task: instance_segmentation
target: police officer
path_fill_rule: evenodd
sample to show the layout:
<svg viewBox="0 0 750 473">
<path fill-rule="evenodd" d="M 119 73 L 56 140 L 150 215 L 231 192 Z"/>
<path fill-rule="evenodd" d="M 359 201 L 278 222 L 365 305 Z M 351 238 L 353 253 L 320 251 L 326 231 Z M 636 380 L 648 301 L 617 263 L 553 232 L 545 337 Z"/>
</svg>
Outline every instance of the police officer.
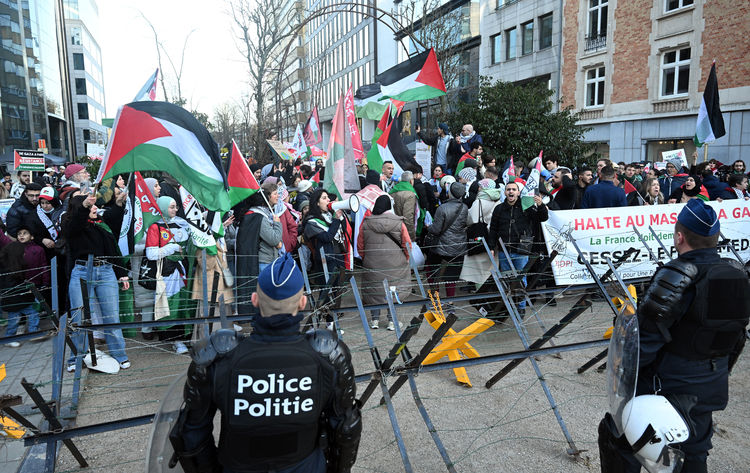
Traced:
<svg viewBox="0 0 750 473">
<path fill-rule="evenodd" d="M 712 448 L 712 412 L 725 409 L 728 401 L 728 375 L 745 344 L 745 331 L 750 315 L 750 283 L 742 266 L 734 260 L 720 259 L 716 247 L 721 227 L 716 212 L 699 199 L 690 199 L 679 214 L 674 231 L 674 244 L 679 256 L 657 270 L 638 308 L 638 319 L 640 330 L 640 358 L 636 394 L 659 394 L 667 397 L 691 424 L 689 439 L 676 445 L 685 455 L 682 473 L 706 472 L 708 451 Z M 598 428 L 602 472 L 639 472 L 640 464 L 632 455 L 633 448 L 616 435 L 611 416 L 607 415 Z"/>
<path fill-rule="evenodd" d="M 300 334 L 301 310 L 307 302 L 303 292 L 303 276 L 288 253 L 269 264 L 258 276 L 257 291 L 252 294 L 252 304 L 259 309 L 261 316 L 254 319 L 252 335 L 243 339 L 232 330 L 221 329 L 194 345 L 184 393 L 185 406 L 169 436 L 184 472 L 270 472 L 348 472 L 355 462 L 361 431 L 360 409 L 355 398 L 356 388 L 349 348 L 330 331 L 321 330 Z M 217 408 L 221 413 L 221 432 L 217 448 L 212 435 L 213 419 Z"/>
</svg>

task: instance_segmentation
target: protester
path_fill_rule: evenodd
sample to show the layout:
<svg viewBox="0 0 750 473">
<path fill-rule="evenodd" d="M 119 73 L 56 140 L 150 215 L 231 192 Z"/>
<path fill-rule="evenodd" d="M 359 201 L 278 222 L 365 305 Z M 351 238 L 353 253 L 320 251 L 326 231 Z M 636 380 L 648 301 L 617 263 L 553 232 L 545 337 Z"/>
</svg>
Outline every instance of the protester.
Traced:
<svg viewBox="0 0 750 473">
<path fill-rule="evenodd" d="M 635 195 L 629 203 L 629 205 L 657 205 L 666 203 L 666 200 L 661 192 L 659 183 L 657 178 L 651 177 L 644 180 L 641 186 L 640 193 L 631 193 Z"/>
<path fill-rule="evenodd" d="M 439 166 L 443 169 L 451 162 L 457 161 L 457 157 L 462 154 L 461 148 L 454 140 L 446 123 L 440 123 L 437 128 L 435 135 L 424 134 L 418 124 L 416 127 L 416 133 L 418 138 L 431 147 L 431 155 L 432 167 Z"/>
<path fill-rule="evenodd" d="M 258 263 L 259 265 L 258 272 L 262 271 L 264 267 L 271 263 L 278 255 L 278 250 L 283 247 L 282 237 L 283 235 L 283 229 L 280 218 L 269 208 L 269 204 L 272 208 L 278 204 L 278 188 L 275 179 L 268 178 L 261 186 L 260 192 L 265 195 L 268 205 L 258 205 L 250 208 L 248 213 L 255 213 L 259 214 L 263 217 L 261 221 L 259 229 Z"/>
<path fill-rule="evenodd" d="M 9 209 L 6 218 L 6 225 L 9 236 L 16 237 L 18 231 L 22 226 L 28 228 L 37 238 L 41 242 L 41 226 L 37 214 L 37 207 L 42 187 L 36 183 L 27 183 L 20 195 Z"/>
<path fill-rule="evenodd" d="M 682 172 L 682 161 L 678 158 L 667 160 L 666 169 L 666 173 L 662 176 L 660 181 L 661 191 L 664 196 L 669 196 L 677 189 L 684 184 L 688 177 L 686 173 Z"/>
<path fill-rule="evenodd" d="M 615 171 L 612 166 L 606 165 L 599 172 L 599 182 L 587 188 L 581 202 L 581 208 L 585 209 L 590 208 L 619 207 L 627 206 L 627 201 L 626 196 L 623 190 L 615 186 L 613 181 L 615 178 Z"/>
<path fill-rule="evenodd" d="M 569 168 L 565 167 L 556 167 L 553 176 L 551 180 L 552 188 L 551 194 L 553 198 L 553 210 L 567 210 L 574 209 L 576 205 L 576 184 L 572 179 L 572 174 Z"/>
<path fill-rule="evenodd" d="M 303 277 L 290 255 L 286 254 L 260 272 L 257 291 L 251 296 L 261 315 L 253 320 L 253 332 L 249 337 L 240 339 L 234 333 L 220 330 L 196 347 L 184 390 L 185 406 L 181 411 L 174 436 L 180 440 L 175 451 L 184 471 L 272 471 L 280 473 L 303 472 L 315 473 L 348 472 L 355 463 L 362 428 L 351 356 L 346 345 L 330 332 L 320 330 L 303 334 L 300 326 L 303 316 L 297 312 L 305 307 L 307 299 L 303 292 Z M 245 377 L 252 379 L 286 379 L 287 389 L 274 393 L 277 405 L 284 404 L 283 410 L 272 410 L 270 404 L 264 415 L 256 416 L 251 406 L 262 406 L 264 394 L 258 389 L 243 385 Z M 222 412 L 221 433 L 216 447 L 212 433 L 216 409 Z M 219 353 L 213 348 L 221 344 L 226 349 Z"/>
<path fill-rule="evenodd" d="M 698 199 L 688 201 L 678 216 L 674 229 L 674 245 L 679 256 L 657 269 L 645 294 L 639 301 L 637 314 L 639 346 L 636 395 L 657 394 L 664 396 L 681 412 L 689 426 L 690 435 L 676 446 L 684 456 L 683 472 L 708 472 L 706 463 L 714 428 L 712 413 L 727 407 L 729 375 L 744 346 L 750 308 L 750 285 L 744 268 L 733 261 L 721 258 L 716 248 L 720 233 L 720 222 L 714 209 Z M 650 425 L 661 417 L 660 412 L 638 413 L 647 416 L 642 425 L 651 427 L 651 433 L 642 436 L 631 449 L 626 438 L 620 438 L 611 415 L 607 414 L 599 425 L 599 442 L 602 472 L 636 472 L 642 467 L 633 455 L 648 443 L 672 443 L 671 439 L 662 440 Z"/>
<path fill-rule="evenodd" d="M 157 199 L 161 196 L 161 187 L 157 179 L 153 178 L 145 178 L 144 180 L 149 190 L 154 198 Z"/>
<path fill-rule="evenodd" d="M 708 200 L 708 194 L 701 195 L 703 190 L 705 194 L 705 188 L 703 188 L 701 180 L 699 176 L 694 175 L 688 177 L 683 185 L 676 189 L 668 198 L 668 203 L 684 203 L 691 199 L 697 198 L 701 198 L 704 200 Z"/>
<path fill-rule="evenodd" d="M 493 212 L 497 205 L 501 204 L 504 199 L 504 189 L 497 188 L 494 180 L 486 178 L 477 182 L 478 191 L 476 198 L 469 209 L 467 225 L 467 237 L 469 246 L 476 246 L 477 252 L 470 251 L 464 256 L 460 276 L 460 280 L 469 281 L 480 287 L 488 278 L 491 274 L 492 264 L 485 251 L 480 239 L 487 239 L 489 232 L 489 227 Z"/>
<path fill-rule="evenodd" d="M 288 252 L 292 252 L 296 249 L 298 241 L 298 232 L 299 214 L 292 206 L 289 202 L 290 194 L 287 187 L 281 181 L 277 188 L 278 195 L 276 204 L 274 207 L 274 215 L 278 216 L 282 227 L 282 239 L 283 247 L 279 249 L 279 254 L 283 251 Z"/>
<path fill-rule="evenodd" d="M 720 195 L 720 196 L 717 200 L 721 201 L 723 199 L 739 199 L 750 200 L 750 194 L 748 191 L 748 176 L 738 173 L 728 175 L 728 185 Z"/>
<path fill-rule="evenodd" d="M 21 228 L 18 233 L 19 241 L 13 241 L 0 231 L 0 265 L 3 269 L 0 275 L 0 305 L 8 315 L 5 337 L 16 336 L 22 315 L 26 317 L 27 331 L 29 333 L 37 331 L 39 324 L 39 313 L 35 306 L 36 300 L 29 287 L 29 271 L 44 271 L 45 260 L 43 250 L 34 244 L 39 251 L 33 251 L 33 246 L 29 245 L 31 234 L 27 229 Z M 14 348 L 21 346 L 20 342 L 14 341 L 7 344 Z"/>
<path fill-rule="evenodd" d="M 157 275 L 157 289 L 155 293 L 155 319 L 167 321 L 188 318 L 193 316 L 188 305 L 187 279 L 190 275 L 190 264 L 186 256 L 192 254 L 188 223 L 177 215 L 179 206 L 170 196 L 162 196 L 156 200 L 163 218 L 148 228 L 146 237 L 145 254 L 148 260 L 161 263 L 161 276 L 165 285 L 161 291 Z M 188 350 L 184 342 L 190 337 L 190 326 L 186 325 L 165 326 L 158 327 L 156 332 L 160 341 L 170 341 L 174 343 L 174 349 L 177 354 L 184 354 Z"/>
<path fill-rule="evenodd" d="M 31 171 L 17 171 L 17 182 L 13 183 L 10 192 L 10 197 L 15 199 L 19 199 L 27 186 L 31 183 Z"/>
<path fill-rule="evenodd" d="M 330 198 L 328 192 L 323 189 L 318 189 L 311 195 L 309 212 L 304 221 L 304 238 L 312 245 L 312 273 L 311 282 L 316 289 L 320 291 L 318 298 L 318 307 L 331 303 L 336 306 L 341 302 L 337 296 L 342 282 L 344 263 L 343 256 L 344 252 L 345 238 L 343 227 L 344 215 L 341 209 L 333 213 L 328 209 Z M 328 273 L 328 281 L 325 276 L 321 254 L 321 248 L 325 253 L 326 268 Z M 329 324 L 329 329 L 333 328 L 332 317 L 326 313 L 326 317 Z"/>
<path fill-rule="evenodd" d="M 468 153 L 472 148 L 472 144 L 477 143 L 482 144 L 483 142 L 481 135 L 477 134 L 471 124 L 465 124 L 462 128 L 461 134 L 456 137 L 455 141 L 460 144 L 462 149 L 464 153 Z"/>
<path fill-rule="evenodd" d="M 124 193 L 117 197 L 116 205 L 107 209 L 100 215 L 95 204 L 96 198 L 92 195 L 77 195 L 70 199 L 68 209 L 63 218 L 62 231 L 66 240 L 70 260 L 75 263 L 70 276 L 69 295 L 72 315 L 70 323 L 80 325 L 83 301 L 80 279 L 85 280 L 89 289 L 95 300 L 89 301 L 99 305 L 104 323 L 119 323 L 119 314 L 118 281 L 122 283 L 124 291 L 130 288 L 126 269 L 120 263 L 115 235 L 119 235 L 123 214 L 123 204 L 128 195 Z M 121 329 L 108 329 L 103 331 L 110 355 L 118 361 L 121 369 L 126 369 L 130 366 Z M 72 337 L 81 358 L 88 350 L 88 339 L 84 331 L 77 331 Z M 89 255 L 93 256 L 94 262 L 91 277 L 87 273 L 87 262 Z M 72 353 L 68 361 L 67 371 L 75 371 L 75 357 Z"/>
<path fill-rule="evenodd" d="M 723 192 L 726 188 L 726 184 L 720 180 L 708 166 L 708 163 L 702 163 L 695 167 L 695 173 L 700 179 L 708 194 L 708 198 L 711 200 L 715 200 L 720 197 Z"/>
<path fill-rule="evenodd" d="M 543 204 L 541 194 L 533 195 L 534 204 L 525 210 L 523 209 L 520 194 L 521 190 L 517 181 L 506 183 L 505 192 L 506 200 L 495 208 L 492 214 L 489 231 L 488 243 L 493 251 L 500 247 L 500 238 L 506 247 L 510 261 L 505 256 L 505 251 L 496 251 L 500 268 L 504 271 L 511 270 L 511 263 L 520 272 L 528 262 L 534 239 L 534 228 L 536 224 L 548 220 L 548 208 Z M 518 303 L 519 312 L 523 315 L 525 311 L 525 300 Z"/>
<path fill-rule="evenodd" d="M 428 233 L 432 234 L 437 245 L 425 247 L 428 252 L 426 264 L 429 283 L 438 285 L 440 281 L 445 282 L 445 292 L 448 297 L 453 297 L 455 293 L 455 282 L 460 274 L 460 263 L 467 247 L 466 234 L 468 209 L 461 200 L 465 194 L 467 188 L 462 184 L 454 182 L 450 185 L 446 201 L 438 207 L 432 225 L 427 228 Z M 440 267 L 443 262 L 447 264 L 444 274 L 440 276 Z"/>
<path fill-rule="evenodd" d="M 412 171 L 404 171 L 401 176 L 399 182 L 395 184 L 390 192 L 390 194 L 393 199 L 393 211 L 396 216 L 402 217 L 408 231 L 408 235 L 412 241 L 416 241 L 416 235 L 418 220 L 420 215 L 419 204 L 416 191 L 413 186 L 414 180 Z"/>
<path fill-rule="evenodd" d="M 384 192 L 389 193 L 394 185 L 393 179 L 394 167 L 392 161 L 384 161 L 382 166 L 382 170 L 380 176 L 380 181 L 379 183 L 381 188 Z"/>
<path fill-rule="evenodd" d="M 60 199 L 67 208 L 67 203 L 70 198 L 78 195 L 85 194 L 91 189 L 90 175 L 87 169 L 83 166 L 79 164 L 70 164 L 65 170 L 64 176 L 66 180 L 62 185 L 60 191 Z"/>
<path fill-rule="evenodd" d="M 731 173 L 734 174 L 746 174 L 746 167 L 744 161 L 740 159 L 737 159 L 733 164 Z"/>
<path fill-rule="evenodd" d="M 365 270 L 362 275 L 362 300 L 365 305 L 386 304 L 386 299 L 384 294 L 383 281 L 388 280 L 389 286 L 395 288 L 399 300 L 404 301 L 411 291 L 411 282 L 409 260 L 409 244 L 411 240 L 404 217 L 388 211 L 393 209 L 390 196 L 381 195 L 375 201 L 371 215 L 365 218 L 359 230 L 357 245 L 358 252 L 362 258 L 362 266 Z M 380 309 L 372 309 L 371 314 L 371 328 L 375 329 L 379 328 Z M 394 330 L 394 323 L 389 312 L 387 312 L 389 322 L 387 329 Z"/>
</svg>

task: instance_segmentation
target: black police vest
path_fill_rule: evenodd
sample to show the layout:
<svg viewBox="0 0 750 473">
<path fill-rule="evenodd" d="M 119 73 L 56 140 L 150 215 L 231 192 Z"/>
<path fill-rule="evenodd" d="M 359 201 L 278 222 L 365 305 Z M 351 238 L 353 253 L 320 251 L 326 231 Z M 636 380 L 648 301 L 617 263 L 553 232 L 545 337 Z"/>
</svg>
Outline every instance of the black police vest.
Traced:
<svg viewBox="0 0 750 473">
<path fill-rule="evenodd" d="M 218 449 L 220 463 L 226 468 L 238 471 L 264 471 L 277 469 L 297 463 L 311 454 L 317 446 L 321 416 L 333 393 L 334 370 L 312 347 L 305 338 L 288 342 L 264 343 L 247 338 L 243 340 L 233 351 L 231 355 L 216 366 L 214 381 L 214 398 L 222 413 L 222 425 Z"/>
<path fill-rule="evenodd" d="M 730 354 L 744 335 L 744 330 L 750 317 L 750 283 L 745 272 L 725 261 L 710 265 L 698 265 L 699 270 L 695 285 L 695 298 L 684 317 L 669 329 L 673 339 L 666 347 L 667 351 L 689 359 L 698 360 L 722 357 Z"/>
</svg>

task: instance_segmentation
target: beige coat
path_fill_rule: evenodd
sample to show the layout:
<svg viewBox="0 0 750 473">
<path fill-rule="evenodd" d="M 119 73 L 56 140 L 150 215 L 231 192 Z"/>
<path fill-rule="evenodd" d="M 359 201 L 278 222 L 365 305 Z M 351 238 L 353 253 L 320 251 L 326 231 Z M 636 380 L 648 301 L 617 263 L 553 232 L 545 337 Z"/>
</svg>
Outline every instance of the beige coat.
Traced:
<svg viewBox="0 0 750 473">
<path fill-rule="evenodd" d="M 215 272 L 219 274 L 219 278 L 218 289 L 216 299 L 218 301 L 220 296 L 223 295 L 225 304 L 233 301 L 233 291 L 232 287 L 227 286 L 224 279 L 222 268 L 226 265 L 223 250 L 217 246 L 218 254 L 214 255 L 207 254 L 206 258 L 207 266 L 208 290 L 208 296 L 210 301 L 213 281 Z M 202 270 L 202 249 L 195 252 L 195 266 L 192 299 L 203 299 Z M 227 313 L 231 314 L 231 310 Z"/>
<path fill-rule="evenodd" d="M 387 279 L 390 286 L 396 286 L 400 300 L 404 301 L 411 291 L 411 274 L 406 243 L 410 241 L 408 233 L 403 222 L 403 218 L 391 213 L 385 213 L 380 215 L 371 215 L 365 218 L 360 228 L 359 236 L 357 244 L 359 253 L 362 257 L 364 270 L 362 275 L 361 290 L 364 304 L 382 304 L 386 302 L 382 280 Z M 385 234 L 389 234 L 402 244 L 399 246 Z"/>
</svg>

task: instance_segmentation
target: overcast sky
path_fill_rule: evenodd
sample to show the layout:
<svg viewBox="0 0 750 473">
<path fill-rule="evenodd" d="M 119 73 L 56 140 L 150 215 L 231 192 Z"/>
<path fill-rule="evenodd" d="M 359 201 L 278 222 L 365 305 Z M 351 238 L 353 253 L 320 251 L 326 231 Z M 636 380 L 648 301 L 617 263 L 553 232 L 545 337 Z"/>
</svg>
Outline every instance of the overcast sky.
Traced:
<svg viewBox="0 0 750 473">
<path fill-rule="evenodd" d="M 188 105 L 211 116 L 218 105 L 240 97 L 247 89 L 247 66 L 235 45 L 225 1 L 218 0 L 98 0 L 100 22 L 98 42 L 102 50 L 106 112 L 106 116 L 114 118 L 119 106 L 129 103 L 158 66 L 156 48 L 152 31 L 139 12 L 146 16 L 156 29 L 160 40 L 178 68 L 184 39 L 192 30 L 185 53 L 184 68 L 181 82 L 183 95 L 188 101 Z M 169 97 L 176 83 L 172 69 L 163 53 L 162 60 Z M 164 100 L 161 84 L 157 84 L 157 100 Z"/>
</svg>

